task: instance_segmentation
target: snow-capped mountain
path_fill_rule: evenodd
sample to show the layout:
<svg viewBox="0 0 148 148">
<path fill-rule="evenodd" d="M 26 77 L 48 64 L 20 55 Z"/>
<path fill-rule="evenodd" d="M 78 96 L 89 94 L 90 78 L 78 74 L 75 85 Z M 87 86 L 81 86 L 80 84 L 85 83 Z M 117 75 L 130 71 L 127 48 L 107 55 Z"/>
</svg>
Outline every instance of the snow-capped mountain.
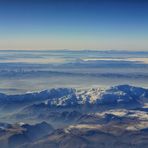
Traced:
<svg viewBox="0 0 148 148">
<path fill-rule="evenodd" d="M 0 97 L 0 101 L 16 101 L 20 102 L 27 101 L 31 101 L 44 100 L 48 99 L 61 97 L 72 93 L 74 92 L 74 89 L 60 88 L 56 88 L 58 89 L 43 90 L 45 91 L 37 92 L 29 92 L 25 94 L 15 95 L 10 95 L 2 94 L 1 92 Z"/>
<path fill-rule="evenodd" d="M 29 105 L 37 103 L 41 103 L 49 107 L 68 107 L 80 105 L 89 105 L 110 104 L 122 104 L 130 102 L 131 103 L 138 103 L 142 105 L 142 103 L 147 102 L 148 102 L 148 89 L 141 88 L 139 87 L 135 87 L 127 85 L 120 85 L 118 86 L 112 87 L 108 89 L 104 90 L 98 88 L 87 90 L 79 90 L 68 88 L 60 88 L 56 89 L 46 90 L 39 92 L 28 93 L 19 95 L 9 95 L 1 94 L 0 97 L 0 106 L 4 107 L 5 105 L 7 106 L 11 105 L 11 107 L 16 105 L 20 106 L 25 105 Z"/>
<path fill-rule="evenodd" d="M 142 103 L 143 99 L 147 100 L 148 94 L 148 90 L 143 88 L 135 87 L 127 85 L 120 85 L 118 86 L 112 87 L 108 89 L 104 90 L 98 89 L 92 89 L 85 91 L 74 91 L 66 96 L 66 95 L 60 98 L 46 100 L 45 104 L 51 106 L 61 106 L 65 107 L 66 106 L 85 105 L 89 105 L 110 104 L 119 104 L 131 102 L 136 103 Z"/>
<path fill-rule="evenodd" d="M 75 90 L 74 89 L 60 88 L 56 88 L 58 89 L 43 90 L 45 91 L 37 92 L 30 92 L 25 94 L 13 95 L 0 94 L 0 109 L 3 110 L 10 111 L 8 110 L 12 109 L 10 110 L 18 108 L 28 105 L 30 105 L 35 103 L 39 103 L 46 100 L 51 100 L 57 98 L 63 97 L 64 96 L 68 96 L 66 95 L 74 93 Z"/>
</svg>

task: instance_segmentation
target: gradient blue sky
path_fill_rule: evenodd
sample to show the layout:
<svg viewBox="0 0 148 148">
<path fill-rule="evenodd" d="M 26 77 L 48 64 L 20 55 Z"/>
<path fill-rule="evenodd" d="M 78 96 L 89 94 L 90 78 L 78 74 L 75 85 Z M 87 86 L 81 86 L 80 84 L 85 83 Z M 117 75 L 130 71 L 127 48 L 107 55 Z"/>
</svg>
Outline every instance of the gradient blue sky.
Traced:
<svg viewBox="0 0 148 148">
<path fill-rule="evenodd" d="M 142 50 L 148 50 L 148 0 L 2 0 L 0 3 L 0 49 L 102 49 L 109 49 Z"/>
</svg>

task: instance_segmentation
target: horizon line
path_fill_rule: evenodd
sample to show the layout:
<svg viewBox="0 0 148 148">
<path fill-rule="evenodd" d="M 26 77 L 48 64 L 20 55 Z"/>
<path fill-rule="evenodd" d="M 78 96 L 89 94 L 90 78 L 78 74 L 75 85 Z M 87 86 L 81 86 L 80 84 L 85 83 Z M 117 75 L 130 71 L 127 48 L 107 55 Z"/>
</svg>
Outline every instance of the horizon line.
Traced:
<svg viewBox="0 0 148 148">
<path fill-rule="evenodd" d="M 118 51 L 122 52 L 120 51 L 125 52 L 123 51 L 128 52 L 126 51 L 133 52 L 148 52 L 148 49 L 138 49 L 140 50 L 136 49 L 135 50 L 133 49 L 0 49 L 0 51 L 103 51 L 101 52 L 106 51 Z"/>
</svg>

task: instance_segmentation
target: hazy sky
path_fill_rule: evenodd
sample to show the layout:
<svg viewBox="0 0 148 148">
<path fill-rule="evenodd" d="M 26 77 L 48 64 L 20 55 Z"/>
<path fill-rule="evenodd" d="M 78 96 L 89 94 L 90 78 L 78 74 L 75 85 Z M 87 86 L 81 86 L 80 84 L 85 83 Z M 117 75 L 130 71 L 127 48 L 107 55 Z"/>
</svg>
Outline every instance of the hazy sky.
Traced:
<svg viewBox="0 0 148 148">
<path fill-rule="evenodd" d="M 144 50 L 148 50 L 148 0 L 4 0 L 0 2 L 0 49 L 111 49 Z"/>
</svg>

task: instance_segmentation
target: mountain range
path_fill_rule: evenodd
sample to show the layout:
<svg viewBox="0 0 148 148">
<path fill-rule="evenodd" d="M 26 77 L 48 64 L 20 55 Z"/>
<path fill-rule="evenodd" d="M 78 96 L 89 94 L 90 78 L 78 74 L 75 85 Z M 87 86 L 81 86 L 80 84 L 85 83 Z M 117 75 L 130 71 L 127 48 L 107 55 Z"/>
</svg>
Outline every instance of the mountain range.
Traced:
<svg viewBox="0 0 148 148">
<path fill-rule="evenodd" d="M 63 88 L 58 88 L 36 92 L 27 92 L 26 94 L 12 95 L 0 94 L 0 145 L 4 148 L 54 148 L 104 148 L 141 148 L 141 147 L 145 148 L 148 144 L 148 89 L 144 88 L 127 85 L 118 85 L 106 89 L 98 88 L 85 89 Z"/>
</svg>

